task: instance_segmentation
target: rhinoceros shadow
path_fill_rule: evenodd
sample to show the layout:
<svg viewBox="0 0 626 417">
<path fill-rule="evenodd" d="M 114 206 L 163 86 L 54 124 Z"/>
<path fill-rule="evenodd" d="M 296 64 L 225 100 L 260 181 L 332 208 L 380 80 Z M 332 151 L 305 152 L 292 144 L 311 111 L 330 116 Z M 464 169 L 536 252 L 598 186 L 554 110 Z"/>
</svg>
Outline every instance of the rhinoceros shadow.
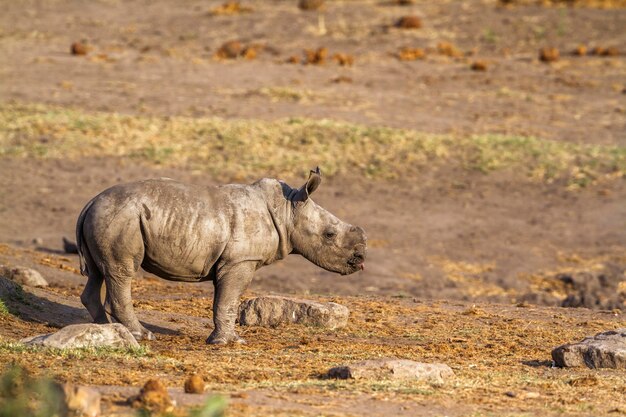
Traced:
<svg viewBox="0 0 626 417">
<path fill-rule="evenodd" d="M 23 320 L 29 322 L 46 324 L 53 327 L 61 328 L 71 324 L 88 323 L 93 322 L 90 316 L 77 297 L 69 297 L 54 293 L 44 289 L 28 287 L 22 287 L 0 276 L 0 297 L 10 313 Z M 141 323 L 153 333 L 170 334 L 180 334 L 176 330 L 150 323 Z"/>
</svg>

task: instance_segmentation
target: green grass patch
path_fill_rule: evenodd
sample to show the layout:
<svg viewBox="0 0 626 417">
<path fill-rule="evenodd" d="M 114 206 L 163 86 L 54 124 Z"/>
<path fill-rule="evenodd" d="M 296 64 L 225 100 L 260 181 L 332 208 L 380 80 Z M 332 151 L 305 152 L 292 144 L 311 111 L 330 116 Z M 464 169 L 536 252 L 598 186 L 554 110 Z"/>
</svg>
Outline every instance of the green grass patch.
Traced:
<svg viewBox="0 0 626 417">
<path fill-rule="evenodd" d="M 0 299 L 0 316 L 2 316 L 10 314 L 8 307 L 7 307 L 2 299 Z"/>
<path fill-rule="evenodd" d="M 279 177 L 303 175 L 307 169 L 319 165 L 327 176 L 343 174 L 388 180 L 411 177 L 427 170 L 436 170 L 442 167 L 486 173 L 506 170 L 527 179 L 547 182 L 559 180 L 574 188 L 583 187 L 601 180 L 624 178 L 626 171 L 626 147 L 602 145 L 584 145 L 553 141 L 532 137 L 493 135 L 454 136 L 429 134 L 412 130 L 366 126 L 335 121 L 294 118 L 272 121 L 174 117 L 129 116 L 110 113 L 88 113 L 70 109 L 38 105 L 2 104 L 0 108 L 0 157 L 65 158 L 98 157 L 129 157 L 152 165 L 183 166 L 191 170 L 207 171 L 218 179 L 241 181 L 267 176 Z"/>
</svg>

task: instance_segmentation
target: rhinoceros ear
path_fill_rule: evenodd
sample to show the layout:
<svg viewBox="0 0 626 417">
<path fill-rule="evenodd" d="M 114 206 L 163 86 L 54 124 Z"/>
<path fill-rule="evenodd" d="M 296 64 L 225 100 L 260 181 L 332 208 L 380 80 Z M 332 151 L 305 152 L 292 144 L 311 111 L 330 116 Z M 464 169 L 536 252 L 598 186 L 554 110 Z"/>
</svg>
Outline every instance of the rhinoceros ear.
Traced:
<svg viewBox="0 0 626 417">
<path fill-rule="evenodd" d="M 294 202 L 302 202 L 306 201 L 309 197 L 318 187 L 321 182 L 321 172 L 318 166 L 316 169 L 310 171 L 309 177 L 306 183 L 300 188 L 296 194 L 293 199 Z"/>
</svg>

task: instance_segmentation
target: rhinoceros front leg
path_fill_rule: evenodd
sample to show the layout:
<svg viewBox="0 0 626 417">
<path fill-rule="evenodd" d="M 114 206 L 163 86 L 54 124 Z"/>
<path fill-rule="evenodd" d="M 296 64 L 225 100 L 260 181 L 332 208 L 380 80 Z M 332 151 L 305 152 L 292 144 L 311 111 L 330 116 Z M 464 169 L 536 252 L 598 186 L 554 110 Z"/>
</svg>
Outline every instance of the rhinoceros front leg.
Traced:
<svg viewBox="0 0 626 417">
<path fill-rule="evenodd" d="M 213 309 L 213 319 L 215 327 L 206 342 L 210 344 L 226 344 L 230 342 L 245 343 L 245 340 L 238 336 L 235 331 L 235 322 L 237 317 L 240 300 L 241 295 L 252 279 L 254 272 L 256 268 L 255 263 L 248 262 L 222 267 L 217 276 L 214 282 L 215 291 Z"/>
</svg>

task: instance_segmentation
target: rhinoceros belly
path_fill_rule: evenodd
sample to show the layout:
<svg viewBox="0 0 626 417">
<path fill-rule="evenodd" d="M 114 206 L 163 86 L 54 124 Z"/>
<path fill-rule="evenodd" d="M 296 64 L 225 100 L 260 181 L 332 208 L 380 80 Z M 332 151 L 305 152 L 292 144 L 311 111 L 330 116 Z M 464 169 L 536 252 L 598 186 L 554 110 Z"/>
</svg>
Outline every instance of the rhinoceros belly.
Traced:
<svg viewBox="0 0 626 417">
<path fill-rule="evenodd" d="M 180 281 L 200 281 L 212 279 L 214 274 L 214 266 L 223 251 L 228 239 L 228 223 L 226 217 L 220 211 L 202 204 L 188 200 L 185 204 L 171 204 L 166 207 L 150 206 L 146 203 L 145 212 L 141 219 L 141 226 L 144 243 L 144 257 L 142 266 L 145 270 L 165 279 Z"/>
</svg>

